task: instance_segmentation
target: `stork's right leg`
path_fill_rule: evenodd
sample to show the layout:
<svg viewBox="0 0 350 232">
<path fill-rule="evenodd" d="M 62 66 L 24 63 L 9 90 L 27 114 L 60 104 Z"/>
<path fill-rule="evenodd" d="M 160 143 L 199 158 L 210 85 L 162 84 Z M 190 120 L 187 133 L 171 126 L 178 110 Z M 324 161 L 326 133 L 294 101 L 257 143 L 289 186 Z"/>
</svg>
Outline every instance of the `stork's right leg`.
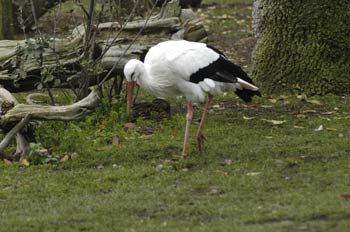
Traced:
<svg viewBox="0 0 350 232">
<path fill-rule="evenodd" d="M 208 95 L 208 99 L 204 109 L 203 112 L 201 120 L 198 128 L 197 137 L 198 148 L 201 153 L 203 148 L 205 138 L 202 132 L 203 128 L 207 113 L 208 113 L 209 107 L 212 101 L 213 97 L 212 95 Z"/>
<path fill-rule="evenodd" d="M 182 160 L 186 159 L 187 149 L 188 142 L 190 129 L 190 125 L 193 117 L 193 109 L 192 102 L 188 102 L 187 105 L 186 125 L 185 132 L 183 147 L 181 158 Z"/>
</svg>

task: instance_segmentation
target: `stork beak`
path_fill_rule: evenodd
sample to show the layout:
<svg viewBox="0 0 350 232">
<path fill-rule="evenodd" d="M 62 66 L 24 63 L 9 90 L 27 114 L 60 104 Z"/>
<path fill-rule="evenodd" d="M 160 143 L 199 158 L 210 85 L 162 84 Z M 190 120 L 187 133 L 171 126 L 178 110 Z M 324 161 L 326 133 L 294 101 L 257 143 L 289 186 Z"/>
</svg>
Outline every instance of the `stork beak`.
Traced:
<svg viewBox="0 0 350 232">
<path fill-rule="evenodd" d="M 128 83 L 127 99 L 127 112 L 129 113 L 131 112 L 131 108 L 133 103 L 133 90 L 136 84 L 136 81 L 131 81 L 129 82 Z"/>
</svg>

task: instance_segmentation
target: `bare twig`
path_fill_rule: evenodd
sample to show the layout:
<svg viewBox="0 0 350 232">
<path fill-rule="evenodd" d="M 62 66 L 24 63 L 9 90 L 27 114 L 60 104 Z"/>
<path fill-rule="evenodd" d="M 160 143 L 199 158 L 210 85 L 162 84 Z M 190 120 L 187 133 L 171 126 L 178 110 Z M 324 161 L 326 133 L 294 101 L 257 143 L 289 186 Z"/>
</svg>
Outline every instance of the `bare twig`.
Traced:
<svg viewBox="0 0 350 232">
<path fill-rule="evenodd" d="M 95 9 L 95 0 L 90 0 L 89 9 L 89 11 L 87 15 L 86 29 L 85 38 L 84 53 L 88 53 L 89 51 L 88 47 L 89 48 L 91 44 L 92 30 L 93 20 Z M 87 58 L 90 56 L 88 54 L 84 56 Z"/>
<path fill-rule="evenodd" d="M 115 69 L 127 52 L 136 41 L 139 37 L 145 28 L 148 22 L 152 15 L 153 11 L 154 11 L 159 0 L 156 0 L 151 11 L 149 15 L 146 19 L 144 24 L 143 27 L 141 27 L 137 34 L 136 34 L 131 42 L 126 48 L 122 54 L 109 71 L 99 84 L 98 86 L 101 87 L 102 84 L 108 79 Z"/>
<path fill-rule="evenodd" d="M 31 7 L 32 9 L 32 13 L 34 21 L 34 23 L 36 31 L 40 37 L 42 37 L 41 34 L 38 24 L 36 12 L 35 7 L 33 0 L 30 0 Z"/>
<path fill-rule="evenodd" d="M 114 42 L 118 39 L 121 33 L 125 28 L 127 24 L 127 23 L 131 21 L 131 19 L 135 13 L 136 10 L 139 3 L 139 0 L 137 0 L 137 1 L 134 6 L 131 12 L 126 20 L 117 33 L 111 41 L 108 41 L 108 42 L 101 54 L 99 59 L 98 59 L 94 62 L 97 63 L 108 51 L 112 46 Z M 111 35 L 113 28 L 113 26 L 111 25 L 109 30 Z"/>
</svg>

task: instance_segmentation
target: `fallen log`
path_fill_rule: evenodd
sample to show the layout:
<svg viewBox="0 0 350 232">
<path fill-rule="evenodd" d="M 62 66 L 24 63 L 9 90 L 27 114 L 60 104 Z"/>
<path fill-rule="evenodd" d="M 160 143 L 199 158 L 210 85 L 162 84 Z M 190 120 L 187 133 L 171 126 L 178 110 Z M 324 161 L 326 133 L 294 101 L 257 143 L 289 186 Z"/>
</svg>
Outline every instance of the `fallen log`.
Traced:
<svg viewBox="0 0 350 232">
<path fill-rule="evenodd" d="M 137 58 L 142 59 L 149 48 L 161 41 L 172 39 L 184 39 L 194 41 L 206 41 L 207 37 L 206 31 L 191 9 L 181 9 L 178 0 L 173 0 L 164 6 L 157 15 L 150 17 L 148 21 L 146 19 L 133 21 L 127 23 L 122 27 L 119 23 L 113 22 L 100 23 L 94 27 L 97 31 L 96 38 L 96 42 L 92 46 L 94 62 L 86 65 L 89 62 L 85 60 L 83 54 L 86 49 L 83 42 L 86 35 L 85 28 L 82 24 L 74 29 L 71 35 L 66 38 L 55 38 L 48 41 L 36 40 L 32 39 L 15 41 L 3 40 L 0 41 L 0 84 L 5 88 L 11 92 L 19 92 L 44 88 L 79 88 L 82 75 L 90 86 L 96 85 L 110 69 L 114 66 L 113 75 L 122 75 L 122 68 L 128 59 L 133 58 Z M 136 43 L 127 51 L 126 49 L 134 37 L 142 28 L 142 31 Z M 88 72 L 82 73 L 83 68 Z M 114 65 L 117 61 L 119 65 Z M 108 49 L 107 53 L 104 49 Z"/>
</svg>

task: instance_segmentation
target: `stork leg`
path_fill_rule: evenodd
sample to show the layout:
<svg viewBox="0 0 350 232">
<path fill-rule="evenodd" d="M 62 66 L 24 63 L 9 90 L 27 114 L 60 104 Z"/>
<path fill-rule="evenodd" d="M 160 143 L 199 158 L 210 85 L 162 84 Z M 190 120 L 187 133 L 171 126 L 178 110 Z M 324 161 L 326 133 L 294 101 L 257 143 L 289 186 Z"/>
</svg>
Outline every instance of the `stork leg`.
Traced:
<svg viewBox="0 0 350 232">
<path fill-rule="evenodd" d="M 202 150 L 205 138 L 202 132 L 202 131 L 208 110 L 213 98 L 213 96 L 212 95 L 208 95 L 208 99 L 203 112 L 200 123 L 198 128 L 197 137 L 198 148 L 201 153 L 202 151 Z"/>
<path fill-rule="evenodd" d="M 182 160 L 186 159 L 187 149 L 188 140 L 189 138 L 190 126 L 193 116 L 193 109 L 192 102 L 188 102 L 187 105 L 186 125 L 185 132 L 183 147 L 181 158 Z"/>
</svg>

